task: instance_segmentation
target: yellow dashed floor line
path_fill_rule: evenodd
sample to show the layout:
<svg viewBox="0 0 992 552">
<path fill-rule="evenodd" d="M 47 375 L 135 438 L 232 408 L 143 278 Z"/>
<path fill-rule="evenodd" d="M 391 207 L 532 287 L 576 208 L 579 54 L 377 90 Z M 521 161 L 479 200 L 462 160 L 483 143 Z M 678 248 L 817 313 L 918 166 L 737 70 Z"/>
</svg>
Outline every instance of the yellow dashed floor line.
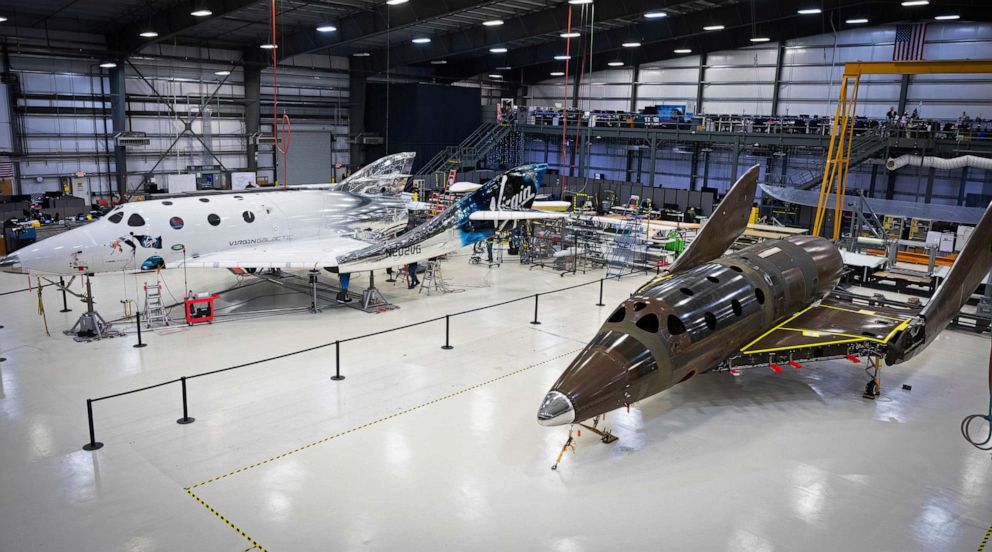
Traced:
<svg viewBox="0 0 992 552">
<path fill-rule="evenodd" d="M 245 552 L 256 550 L 263 552 L 265 552 L 265 548 L 260 545 L 253 539 L 231 521 L 207 503 L 190 489 L 186 488 L 185 490 L 187 494 L 193 498 L 201 505 L 234 530 L 242 537 L 252 544 L 252 547 L 248 548 Z"/>
<path fill-rule="evenodd" d="M 979 546 L 976 552 L 983 552 L 986 548 L 989 542 L 992 537 L 992 526 L 991 524 Z"/>
<path fill-rule="evenodd" d="M 213 508 L 193 492 L 194 489 L 261 466 L 332 440 L 381 423 L 386 421 L 424 408 L 431 405 L 460 395 L 518 374 L 536 367 L 574 354 L 581 349 L 576 349 L 491 379 L 418 405 L 340 432 L 266 459 L 190 486 L 183 490 L 209 511 L 253 545 L 243 552 L 255 550 L 265 552 L 265 548 L 260 545 L 232 522 Z"/>
</svg>

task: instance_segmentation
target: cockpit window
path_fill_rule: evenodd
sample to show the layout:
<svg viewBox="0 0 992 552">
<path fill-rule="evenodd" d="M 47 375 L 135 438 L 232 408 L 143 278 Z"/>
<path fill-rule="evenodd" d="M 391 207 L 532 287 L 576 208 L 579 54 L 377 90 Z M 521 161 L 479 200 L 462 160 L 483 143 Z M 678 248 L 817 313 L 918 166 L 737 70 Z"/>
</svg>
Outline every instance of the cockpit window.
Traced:
<svg viewBox="0 0 992 552">
<path fill-rule="evenodd" d="M 145 225 L 145 221 L 138 213 L 132 213 L 128 218 L 127 222 L 128 226 L 135 227 L 139 227 Z"/>
<path fill-rule="evenodd" d="M 124 216 L 123 212 L 118 211 L 120 212 L 115 213 L 107 218 L 108 221 L 115 224 L 120 223 Z"/>
</svg>

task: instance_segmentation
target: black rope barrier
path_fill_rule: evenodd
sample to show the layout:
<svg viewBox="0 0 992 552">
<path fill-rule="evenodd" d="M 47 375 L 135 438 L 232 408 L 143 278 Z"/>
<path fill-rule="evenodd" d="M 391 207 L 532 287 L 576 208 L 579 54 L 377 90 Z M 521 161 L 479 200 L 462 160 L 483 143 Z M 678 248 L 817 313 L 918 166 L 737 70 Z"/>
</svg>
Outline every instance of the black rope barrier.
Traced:
<svg viewBox="0 0 992 552">
<path fill-rule="evenodd" d="M 529 323 L 539 325 L 539 297 L 587 286 L 596 283 L 600 285 L 599 300 L 602 304 L 603 284 L 604 278 L 575 285 L 522 297 L 471 309 L 460 311 L 442 316 L 362 335 L 337 340 L 290 352 L 232 366 L 195 374 L 143 387 L 86 400 L 89 435 L 89 442 L 83 446 L 83 450 L 92 451 L 103 447 L 103 443 L 97 442 L 95 438 L 95 428 L 92 403 L 141 392 L 180 382 L 181 389 L 183 417 L 176 421 L 180 424 L 189 424 L 196 420 L 188 415 L 187 380 L 198 378 L 270 362 L 333 346 L 335 350 L 335 375 L 329 378 L 334 381 L 344 380 L 345 376 L 341 374 L 341 362 L 340 355 L 342 343 L 364 339 L 445 320 L 445 345 L 441 348 L 447 350 L 454 349 L 450 344 L 450 318 L 527 300 L 534 298 L 534 319 Z M 138 324 L 139 332 L 138 337 L 140 343 L 134 347 L 144 346 L 141 341 L 139 312 Z"/>
</svg>

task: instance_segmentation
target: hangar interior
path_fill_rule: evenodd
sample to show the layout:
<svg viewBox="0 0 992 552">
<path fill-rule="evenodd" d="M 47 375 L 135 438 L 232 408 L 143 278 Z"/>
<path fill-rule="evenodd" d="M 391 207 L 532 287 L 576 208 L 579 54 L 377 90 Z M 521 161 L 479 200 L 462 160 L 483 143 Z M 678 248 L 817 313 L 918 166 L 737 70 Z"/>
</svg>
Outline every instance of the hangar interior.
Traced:
<svg viewBox="0 0 992 552">
<path fill-rule="evenodd" d="M 992 353 L 992 210 L 992 9 L 977 3 L 930 0 L 64 0 L 0 1 L 0 436 L 0 550 L 430 550 L 450 546 L 486 550 L 985 550 L 992 535 Z"/>
</svg>

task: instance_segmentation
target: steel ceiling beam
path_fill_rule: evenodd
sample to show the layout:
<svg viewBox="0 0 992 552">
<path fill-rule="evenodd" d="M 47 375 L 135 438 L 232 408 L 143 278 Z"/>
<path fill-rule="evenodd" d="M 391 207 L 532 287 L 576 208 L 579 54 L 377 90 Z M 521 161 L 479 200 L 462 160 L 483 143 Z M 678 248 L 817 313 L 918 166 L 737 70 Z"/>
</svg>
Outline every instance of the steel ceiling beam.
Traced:
<svg viewBox="0 0 992 552">
<path fill-rule="evenodd" d="M 184 0 L 170 8 L 160 11 L 148 18 L 142 18 L 139 22 L 127 24 L 106 36 L 107 44 L 110 51 L 120 57 L 125 58 L 145 46 L 173 39 L 193 29 L 210 23 L 225 15 L 232 14 L 242 9 L 259 4 L 260 0 Z M 191 15 L 192 10 L 209 9 L 213 15 L 206 17 L 196 17 Z M 158 36 L 154 38 L 142 38 L 138 34 L 148 29 L 157 32 Z"/>
<path fill-rule="evenodd" d="M 438 0 L 427 2 L 412 2 L 396 6 L 380 5 L 371 10 L 358 12 L 335 21 L 327 21 L 337 27 L 337 31 L 329 33 L 321 33 L 312 28 L 296 33 L 279 48 L 279 60 L 286 59 L 298 55 L 333 49 L 367 39 L 383 36 L 388 32 L 412 27 L 456 13 L 496 4 L 496 0 Z"/>
<path fill-rule="evenodd" d="M 560 32 L 567 28 L 569 4 L 563 2 L 550 8 L 504 20 L 504 24 L 496 27 L 485 27 L 481 25 L 445 34 L 432 36 L 432 42 L 425 45 L 406 45 L 402 48 L 394 48 L 390 53 L 389 66 L 394 67 L 426 63 L 430 61 L 465 54 L 484 52 L 488 55 L 488 49 L 541 35 Z M 595 20 L 601 22 L 630 17 L 641 17 L 645 12 L 662 10 L 687 3 L 687 0 L 613 0 L 597 3 L 595 9 Z M 520 52 L 525 52 L 533 47 L 511 49 L 508 55 L 493 55 L 486 65 L 487 69 L 477 69 L 473 74 L 509 64 L 503 62 Z M 380 72 L 386 71 L 386 58 L 384 50 L 374 50 L 372 54 L 373 71 Z M 590 8 L 577 5 L 573 6 L 573 27 L 581 10 Z M 464 67 L 476 64 L 477 60 L 464 62 Z M 559 48 L 563 51 L 564 45 L 562 41 Z"/>
<path fill-rule="evenodd" d="M 735 5 L 696 13 L 666 18 L 663 25 L 639 24 L 629 27 L 595 34 L 592 69 L 596 71 L 609 69 L 608 63 L 619 59 L 629 65 L 667 60 L 680 57 L 673 49 L 684 47 L 690 48 L 696 54 L 735 49 L 752 45 L 753 25 L 749 5 Z M 823 6 L 824 14 L 816 16 L 798 15 L 797 10 L 809 4 L 804 0 L 782 0 L 756 5 L 757 33 L 777 42 L 832 32 L 832 26 L 838 29 L 852 29 L 842 21 L 857 14 L 869 17 L 872 26 L 908 21 L 934 22 L 933 17 L 947 11 L 933 6 L 902 8 L 897 1 L 831 0 Z M 506 60 L 506 65 L 519 70 L 523 82 L 537 82 L 548 79 L 551 71 L 562 71 L 563 64 L 552 59 L 563 47 L 558 44 L 545 44 L 519 53 Z M 447 64 L 438 74 L 442 79 L 457 80 L 494 70 L 499 62 L 485 58 Z M 992 13 L 987 9 L 969 7 L 952 10 L 964 20 L 992 21 Z M 702 31 L 702 26 L 719 22 L 726 26 L 726 30 L 713 32 Z M 639 40 L 642 44 L 641 48 L 627 49 L 619 45 L 628 40 Z M 579 58 L 573 54 L 573 68 Z M 586 60 L 583 66 L 587 70 L 590 64 Z"/>
</svg>

